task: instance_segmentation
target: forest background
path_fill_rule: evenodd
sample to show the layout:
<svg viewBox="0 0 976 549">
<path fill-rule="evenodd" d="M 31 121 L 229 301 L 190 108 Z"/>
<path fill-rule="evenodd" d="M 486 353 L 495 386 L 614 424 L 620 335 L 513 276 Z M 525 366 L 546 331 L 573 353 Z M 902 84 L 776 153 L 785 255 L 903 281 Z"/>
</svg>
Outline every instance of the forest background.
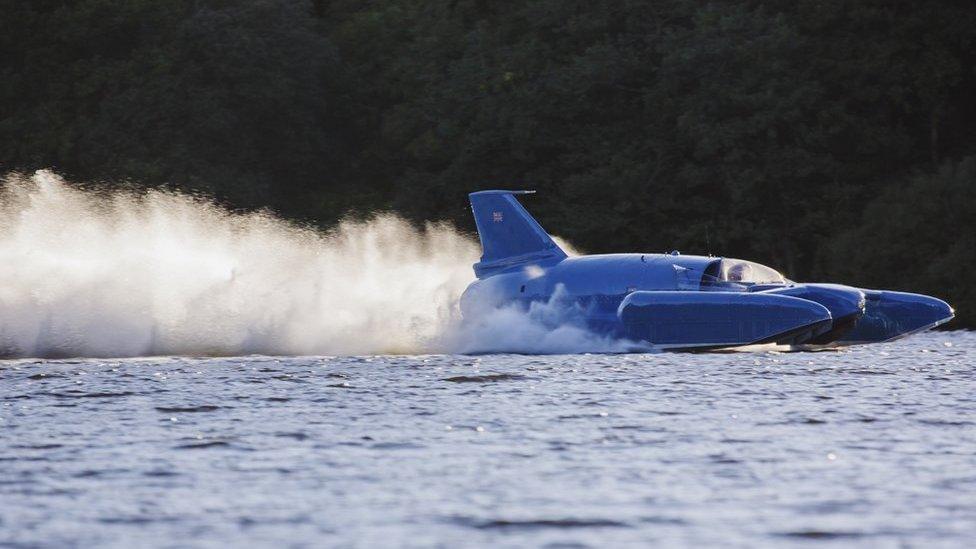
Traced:
<svg viewBox="0 0 976 549">
<path fill-rule="evenodd" d="M 299 223 L 330 227 L 343 217 L 391 210 L 415 222 L 444 220 L 473 231 L 465 194 L 485 188 L 532 188 L 541 192 L 527 204 L 544 226 L 588 252 L 671 251 L 748 258 L 780 269 L 790 278 L 915 291 L 940 296 L 956 306 L 959 316 L 949 327 L 976 327 L 976 3 L 965 1 L 898 2 L 822 0 L 657 1 L 317 0 L 0 0 L 0 173 L 47 168 L 88 185 L 145 188 L 163 186 L 210 197 L 236 210 L 266 209 Z"/>
</svg>

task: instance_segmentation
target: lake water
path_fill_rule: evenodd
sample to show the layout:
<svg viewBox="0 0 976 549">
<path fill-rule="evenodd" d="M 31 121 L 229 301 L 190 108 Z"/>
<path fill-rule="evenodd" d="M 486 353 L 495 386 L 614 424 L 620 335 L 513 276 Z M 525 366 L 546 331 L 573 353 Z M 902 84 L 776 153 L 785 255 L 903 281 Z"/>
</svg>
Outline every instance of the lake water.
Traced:
<svg viewBox="0 0 976 549">
<path fill-rule="evenodd" d="M 817 353 L 743 352 L 712 354 L 163 358 L 119 360 L 21 360 L 0 362 L 0 546 L 427 546 L 596 547 L 619 546 L 766 546 L 967 547 L 976 540 L 976 333 L 932 333 L 891 344 Z"/>
</svg>

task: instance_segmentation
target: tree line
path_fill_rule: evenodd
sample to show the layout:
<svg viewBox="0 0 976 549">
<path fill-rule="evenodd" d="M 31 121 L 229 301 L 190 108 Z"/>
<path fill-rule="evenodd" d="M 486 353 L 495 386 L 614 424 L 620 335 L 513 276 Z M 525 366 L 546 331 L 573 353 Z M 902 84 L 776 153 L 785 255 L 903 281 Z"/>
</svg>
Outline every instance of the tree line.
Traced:
<svg viewBox="0 0 976 549">
<path fill-rule="evenodd" d="M 959 309 L 958 327 L 976 327 L 976 5 L 968 1 L 892 2 L 825 0 L 650 1 L 326 0 L 0 0 L 0 172 L 52 168 L 72 179 L 133 187 L 167 186 L 212 197 L 235 209 L 267 208 L 298 222 L 329 226 L 341 217 L 391 209 L 415 221 L 446 220 L 472 231 L 465 193 L 484 188 L 534 188 L 541 192 L 527 205 L 546 227 L 589 252 L 678 250 L 753 259 L 781 269 L 791 278 L 910 290 L 944 297 Z"/>
</svg>

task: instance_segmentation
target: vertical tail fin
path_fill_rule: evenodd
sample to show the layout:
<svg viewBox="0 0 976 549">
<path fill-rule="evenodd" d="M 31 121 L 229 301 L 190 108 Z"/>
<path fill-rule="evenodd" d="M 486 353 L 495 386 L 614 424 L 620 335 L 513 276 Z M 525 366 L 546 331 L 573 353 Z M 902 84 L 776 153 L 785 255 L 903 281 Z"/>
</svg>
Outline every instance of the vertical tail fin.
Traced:
<svg viewBox="0 0 976 549">
<path fill-rule="evenodd" d="M 489 190 L 472 193 L 469 196 L 483 250 L 481 261 L 473 266 L 477 278 L 485 278 L 507 268 L 529 262 L 558 261 L 567 257 L 547 233 L 519 202 L 514 195 L 534 193 L 534 191 Z"/>
</svg>

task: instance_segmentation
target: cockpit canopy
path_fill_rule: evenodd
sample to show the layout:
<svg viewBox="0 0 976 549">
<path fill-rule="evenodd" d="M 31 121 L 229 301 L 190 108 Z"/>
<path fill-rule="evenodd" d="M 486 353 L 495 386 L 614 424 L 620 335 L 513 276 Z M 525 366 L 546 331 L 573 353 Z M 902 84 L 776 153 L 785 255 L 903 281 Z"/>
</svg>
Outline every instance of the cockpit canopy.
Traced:
<svg viewBox="0 0 976 549">
<path fill-rule="evenodd" d="M 706 270 L 703 279 L 703 285 L 728 282 L 745 285 L 758 284 L 784 284 L 788 281 L 777 271 L 769 267 L 754 262 L 729 258 L 724 258 L 711 263 Z"/>
</svg>

